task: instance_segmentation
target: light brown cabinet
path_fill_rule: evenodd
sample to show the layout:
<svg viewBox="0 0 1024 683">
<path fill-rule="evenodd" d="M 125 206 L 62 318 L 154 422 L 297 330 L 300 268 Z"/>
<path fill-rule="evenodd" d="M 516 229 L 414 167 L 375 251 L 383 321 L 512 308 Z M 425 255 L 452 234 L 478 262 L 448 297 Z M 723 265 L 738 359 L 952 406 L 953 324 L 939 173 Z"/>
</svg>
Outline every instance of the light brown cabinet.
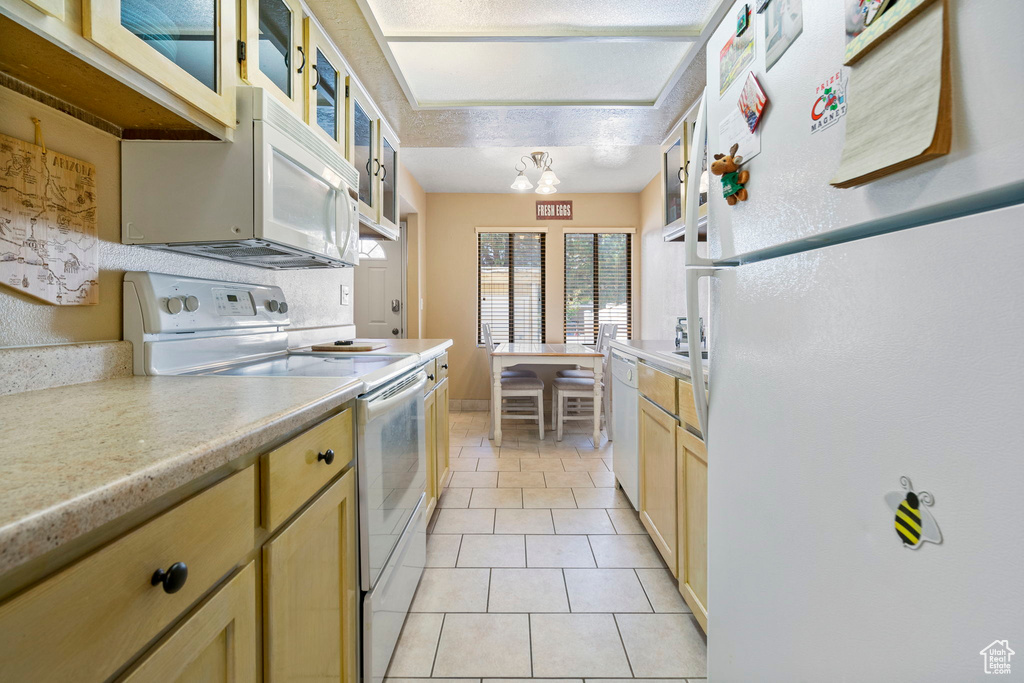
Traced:
<svg viewBox="0 0 1024 683">
<path fill-rule="evenodd" d="M 349 470 L 263 547 L 264 577 L 264 679 L 269 682 L 303 680 L 357 682 L 358 548 L 356 525 L 355 470 Z"/>
<path fill-rule="evenodd" d="M 429 384 L 424 399 L 424 408 L 427 474 L 426 485 L 426 516 L 429 520 L 437 504 L 441 491 L 438 485 L 437 468 L 437 413 L 436 392 Z"/>
<path fill-rule="evenodd" d="M 683 427 L 676 427 L 677 458 L 680 465 L 679 504 L 680 516 L 678 545 L 680 552 L 678 580 L 680 592 L 703 629 L 707 631 L 708 574 L 707 570 L 708 510 L 708 459 L 706 446 L 702 440 Z"/>
<path fill-rule="evenodd" d="M 276 96 L 298 116 L 306 120 L 306 90 L 303 83 L 311 64 L 303 38 L 304 24 L 303 6 L 300 0 L 243 0 L 242 33 L 245 42 L 244 57 L 241 61 L 241 75 L 248 83 L 265 88 Z"/>
<path fill-rule="evenodd" d="M 450 465 L 449 393 L 449 381 L 445 378 L 436 385 L 435 392 L 436 415 L 435 430 L 435 474 L 436 489 L 439 496 L 443 489 L 449 473 Z"/>
<path fill-rule="evenodd" d="M 639 400 L 638 424 L 640 482 L 639 491 L 639 515 L 642 523 L 674 576 L 678 576 L 679 472 L 676 443 L 677 420 L 645 397 L 641 396 Z"/>
<path fill-rule="evenodd" d="M 188 616 L 119 681 L 127 683 L 256 683 L 256 576 L 255 563 L 251 561 Z"/>
</svg>

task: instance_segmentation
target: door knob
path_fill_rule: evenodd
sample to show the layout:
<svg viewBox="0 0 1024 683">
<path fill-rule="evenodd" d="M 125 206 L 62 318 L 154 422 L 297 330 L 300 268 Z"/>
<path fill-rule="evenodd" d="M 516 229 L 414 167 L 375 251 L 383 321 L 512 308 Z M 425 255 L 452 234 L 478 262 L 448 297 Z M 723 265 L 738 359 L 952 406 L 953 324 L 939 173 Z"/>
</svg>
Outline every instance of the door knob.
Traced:
<svg viewBox="0 0 1024 683">
<path fill-rule="evenodd" d="M 391 310 L 396 313 L 400 312 L 401 308 L 401 303 L 400 299 L 392 299 L 391 306 Z"/>
<path fill-rule="evenodd" d="M 399 330 L 397 327 L 392 329 L 392 334 L 397 336 L 399 334 Z"/>
</svg>

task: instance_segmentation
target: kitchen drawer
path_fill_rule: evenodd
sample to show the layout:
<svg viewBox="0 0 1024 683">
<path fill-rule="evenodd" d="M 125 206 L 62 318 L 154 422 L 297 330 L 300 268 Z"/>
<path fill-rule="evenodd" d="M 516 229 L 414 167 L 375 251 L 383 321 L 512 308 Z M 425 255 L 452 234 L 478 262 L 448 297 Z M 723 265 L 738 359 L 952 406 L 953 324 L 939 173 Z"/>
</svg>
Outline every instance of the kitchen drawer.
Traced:
<svg viewBox="0 0 1024 683">
<path fill-rule="evenodd" d="M 677 401 L 676 378 L 641 362 L 638 366 L 638 385 L 640 393 L 665 410 L 673 415 L 677 414 Z"/>
<path fill-rule="evenodd" d="M 448 377 L 448 365 L 449 361 L 447 351 L 437 358 L 435 362 L 437 368 L 436 381 L 439 382 Z"/>
<path fill-rule="evenodd" d="M 263 526 L 272 531 L 288 518 L 345 468 L 352 459 L 354 451 L 353 426 L 353 408 L 347 408 L 339 414 L 326 420 L 264 456 L 262 475 L 263 499 Z"/>
<path fill-rule="evenodd" d="M 700 425 L 695 405 L 692 384 L 686 380 L 680 379 L 677 381 L 678 391 L 678 403 L 679 415 L 682 421 L 693 430 L 700 435 Z"/>
<path fill-rule="evenodd" d="M 111 676 L 166 627 L 171 624 L 235 566 L 254 545 L 255 503 L 255 467 L 247 468 L 163 514 L 0 606 L 0 671 L 4 680 L 24 682 L 42 680 L 103 681 Z M 185 563 L 188 577 L 176 592 L 168 593 L 163 586 L 150 583 L 156 570 L 166 570 L 176 563 Z"/>
<path fill-rule="evenodd" d="M 424 390 L 425 393 L 429 393 L 434 387 L 437 382 L 440 381 L 437 375 L 438 369 L 438 359 L 432 359 L 422 366 L 422 368 L 427 374 L 427 384 Z"/>
</svg>

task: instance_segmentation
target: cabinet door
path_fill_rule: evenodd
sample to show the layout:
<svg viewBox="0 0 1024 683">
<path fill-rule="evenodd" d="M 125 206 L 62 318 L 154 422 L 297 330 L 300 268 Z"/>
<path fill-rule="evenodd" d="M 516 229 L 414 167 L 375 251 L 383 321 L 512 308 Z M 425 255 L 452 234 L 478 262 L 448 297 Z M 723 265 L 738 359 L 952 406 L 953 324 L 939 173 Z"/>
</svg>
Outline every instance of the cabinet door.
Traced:
<svg viewBox="0 0 1024 683">
<path fill-rule="evenodd" d="M 356 524 L 355 471 L 349 470 L 317 498 L 263 548 L 264 576 L 264 633 L 265 681 L 339 681 L 355 683 L 357 679 L 358 546 Z"/>
<path fill-rule="evenodd" d="M 188 683 L 196 681 L 207 683 L 253 683 L 256 679 L 256 621 L 255 564 L 251 561 L 186 618 L 121 679 L 121 683 Z"/>
<path fill-rule="evenodd" d="M 304 78 L 310 67 L 310 62 L 303 40 L 303 12 L 300 0 L 243 0 L 246 5 L 244 27 L 246 46 L 246 58 L 242 64 L 242 77 L 250 83 L 267 89 L 274 94 L 300 117 L 305 117 L 305 95 Z"/>
<path fill-rule="evenodd" d="M 662 167 L 661 171 L 663 204 L 663 219 L 665 227 L 674 227 L 683 223 L 683 195 L 684 157 L 682 136 L 677 129 L 662 148 Z"/>
<path fill-rule="evenodd" d="M 399 147 L 397 138 L 388 126 L 381 120 L 377 123 L 380 131 L 379 160 L 380 206 L 380 223 L 394 230 L 398 230 L 398 200 L 397 175 L 399 163 Z"/>
<path fill-rule="evenodd" d="M 678 493 L 677 484 L 679 477 L 676 448 L 676 429 L 678 424 L 675 419 L 646 398 L 641 396 L 639 400 L 639 462 L 640 472 L 639 511 L 641 520 L 674 576 L 678 576 Z"/>
<path fill-rule="evenodd" d="M 437 461 L 437 419 L 438 415 L 436 398 L 437 394 L 435 389 L 425 395 L 424 404 L 424 414 L 426 426 L 427 466 L 426 491 L 426 514 L 429 521 L 441 491 L 438 486 Z"/>
<path fill-rule="evenodd" d="M 358 196 L 360 213 L 374 222 L 378 222 L 378 198 L 379 191 L 377 180 L 379 173 L 379 163 L 377 159 L 377 125 L 378 117 L 375 110 L 367 97 L 350 76 L 347 85 L 348 101 L 349 133 L 350 139 L 348 157 L 355 167 L 359 174 Z"/>
<path fill-rule="evenodd" d="M 196 0 L 186 3 L 175 0 L 82 0 L 83 35 L 114 56 L 225 125 L 235 128 L 235 60 L 236 30 L 235 3 L 231 0 Z"/>
<path fill-rule="evenodd" d="M 345 96 L 344 92 L 347 75 L 340 55 L 312 17 L 306 17 L 305 22 L 305 37 L 310 63 L 309 68 L 305 71 L 304 86 L 307 90 L 307 108 L 306 119 L 311 127 L 328 138 L 342 155 L 346 155 L 346 123 Z"/>
<path fill-rule="evenodd" d="M 435 389 L 436 419 L 435 435 L 436 489 L 439 497 L 442 491 L 449 472 L 450 442 L 449 415 L 449 383 L 446 378 L 440 382 Z"/>
<path fill-rule="evenodd" d="M 681 464 L 681 481 L 679 495 L 680 520 L 679 543 L 680 552 L 679 589 L 703 629 L 707 632 L 707 555 L 708 463 L 706 446 L 702 440 L 680 426 L 677 430 L 678 458 Z"/>
</svg>

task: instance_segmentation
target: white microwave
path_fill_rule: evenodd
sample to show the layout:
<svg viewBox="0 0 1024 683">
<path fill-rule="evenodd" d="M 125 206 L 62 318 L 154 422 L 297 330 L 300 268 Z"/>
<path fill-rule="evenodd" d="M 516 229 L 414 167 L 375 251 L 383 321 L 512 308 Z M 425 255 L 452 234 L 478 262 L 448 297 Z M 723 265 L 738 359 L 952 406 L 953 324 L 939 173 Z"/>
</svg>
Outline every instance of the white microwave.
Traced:
<svg viewBox="0 0 1024 683">
<path fill-rule="evenodd" d="M 209 141 L 150 141 L 128 140 L 122 141 L 122 242 L 275 269 L 342 267 L 358 265 L 358 204 L 354 194 L 359 177 L 355 167 L 261 87 L 238 87 L 237 125 L 233 142 Z"/>
</svg>

